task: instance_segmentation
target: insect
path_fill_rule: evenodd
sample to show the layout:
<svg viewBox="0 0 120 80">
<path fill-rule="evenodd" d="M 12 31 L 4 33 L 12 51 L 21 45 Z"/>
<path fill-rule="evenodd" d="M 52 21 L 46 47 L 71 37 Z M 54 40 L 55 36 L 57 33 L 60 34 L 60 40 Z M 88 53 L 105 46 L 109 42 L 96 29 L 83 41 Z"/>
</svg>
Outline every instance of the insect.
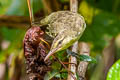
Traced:
<svg viewBox="0 0 120 80">
<path fill-rule="evenodd" d="M 26 62 L 26 65 L 27 73 L 30 74 L 32 73 L 34 76 L 34 78 L 30 78 L 30 80 L 32 79 L 33 80 L 37 78 L 39 78 L 38 80 L 40 79 L 41 80 L 40 77 L 40 75 L 46 75 L 45 74 L 46 72 L 50 70 L 51 61 L 49 60 L 45 62 L 44 63 L 44 59 L 47 54 L 46 55 L 47 51 L 48 49 L 49 51 L 50 46 L 44 39 L 45 35 L 44 31 L 41 30 L 40 26 L 39 26 L 35 24 L 33 24 L 34 22 L 33 18 L 33 14 L 31 10 L 30 1 L 31 0 L 27 0 L 28 4 L 29 11 L 30 15 L 31 27 L 32 28 L 28 29 L 26 33 L 23 41 L 24 47 L 24 54 Z M 42 77 L 44 76 L 41 76 Z"/>
</svg>

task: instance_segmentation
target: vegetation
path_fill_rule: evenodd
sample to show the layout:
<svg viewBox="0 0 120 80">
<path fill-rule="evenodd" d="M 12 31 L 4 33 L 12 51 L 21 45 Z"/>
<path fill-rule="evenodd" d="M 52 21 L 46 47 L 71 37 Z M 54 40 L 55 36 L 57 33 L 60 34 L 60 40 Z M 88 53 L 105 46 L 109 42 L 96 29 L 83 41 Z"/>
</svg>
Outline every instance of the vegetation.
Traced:
<svg viewBox="0 0 120 80">
<path fill-rule="evenodd" d="M 80 51 L 77 53 L 67 50 L 67 52 L 65 55 L 66 50 L 64 51 L 58 52 L 55 56 L 61 61 L 68 67 L 68 64 L 65 62 L 68 62 L 68 55 L 73 56 L 77 58 L 78 62 L 81 61 L 89 62 L 89 64 L 87 68 L 86 73 L 84 78 L 87 80 L 119 80 L 120 64 L 120 30 L 120 1 L 118 0 L 78 0 L 79 4 L 78 9 L 78 13 L 79 13 L 83 16 L 84 16 L 87 26 L 85 31 L 82 36 L 79 40 L 79 45 L 83 42 L 89 45 L 90 50 L 87 51 L 90 53 L 90 57 L 89 55 L 81 55 L 77 54 L 82 51 Z M 23 52 L 23 42 L 24 36 L 30 25 L 29 12 L 27 4 L 27 0 L 0 0 L 0 70 L 1 68 L 0 75 L 0 80 L 24 80 L 28 79 L 28 77 L 33 75 L 27 75 L 26 72 L 26 67 L 25 60 Z M 31 0 L 33 5 L 32 4 L 32 9 L 34 14 L 35 24 L 39 25 L 39 21 L 45 17 L 47 15 L 53 12 L 63 10 L 70 10 L 69 0 Z M 42 75 L 42 77 L 46 80 L 52 79 L 53 80 L 66 80 L 69 72 L 59 61 L 54 61 L 54 60 L 51 56 L 50 61 L 54 64 L 50 65 L 51 69 L 49 71 Z M 79 74 L 76 74 L 78 80 L 79 80 Z"/>
</svg>

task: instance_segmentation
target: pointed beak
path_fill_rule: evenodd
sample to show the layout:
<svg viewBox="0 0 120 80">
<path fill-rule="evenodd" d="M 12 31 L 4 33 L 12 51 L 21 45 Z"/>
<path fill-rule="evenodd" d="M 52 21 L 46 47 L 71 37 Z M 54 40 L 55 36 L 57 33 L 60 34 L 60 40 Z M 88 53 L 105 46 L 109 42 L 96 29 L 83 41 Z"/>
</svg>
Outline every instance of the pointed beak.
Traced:
<svg viewBox="0 0 120 80">
<path fill-rule="evenodd" d="M 58 46 L 58 47 L 51 50 L 50 51 L 46 57 L 45 57 L 44 61 L 48 60 L 50 56 L 54 54 L 60 49 L 61 45 Z"/>
<path fill-rule="evenodd" d="M 44 61 L 48 60 L 50 56 L 54 54 L 58 49 L 56 48 L 52 50 L 51 50 L 45 58 Z"/>
</svg>

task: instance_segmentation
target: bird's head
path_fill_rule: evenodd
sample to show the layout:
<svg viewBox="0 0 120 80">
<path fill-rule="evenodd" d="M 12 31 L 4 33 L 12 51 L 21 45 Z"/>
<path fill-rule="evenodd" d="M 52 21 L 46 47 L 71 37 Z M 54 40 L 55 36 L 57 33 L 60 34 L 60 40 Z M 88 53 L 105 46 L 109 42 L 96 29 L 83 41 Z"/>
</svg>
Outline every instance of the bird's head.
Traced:
<svg viewBox="0 0 120 80">
<path fill-rule="evenodd" d="M 80 17 L 76 19 L 78 19 L 75 23 L 74 29 L 73 26 L 69 26 L 69 28 L 65 27 L 62 29 L 60 30 L 62 31 L 57 34 L 59 35 L 55 34 L 57 35 L 53 41 L 51 48 L 48 54 L 45 58 L 44 61 L 46 61 L 50 56 L 59 51 L 61 51 L 68 48 L 69 47 L 78 40 L 79 40 L 84 31 L 86 27 L 86 25 L 83 17 L 82 16 L 78 16 Z"/>
<path fill-rule="evenodd" d="M 76 40 L 77 39 L 70 36 L 67 35 L 67 36 L 63 34 L 59 34 L 54 40 L 52 44 L 51 48 L 48 54 L 45 58 L 44 61 L 46 61 L 49 57 L 55 53 L 63 50 L 66 49 L 72 45 Z"/>
</svg>

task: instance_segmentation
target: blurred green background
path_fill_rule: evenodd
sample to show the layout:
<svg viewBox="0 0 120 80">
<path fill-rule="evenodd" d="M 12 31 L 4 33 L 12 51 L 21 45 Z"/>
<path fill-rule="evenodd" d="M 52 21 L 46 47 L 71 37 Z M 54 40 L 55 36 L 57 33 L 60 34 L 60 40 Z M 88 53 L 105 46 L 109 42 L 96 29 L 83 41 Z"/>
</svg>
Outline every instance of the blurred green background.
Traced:
<svg viewBox="0 0 120 80">
<path fill-rule="evenodd" d="M 106 80 L 106 76 L 109 69 L 112 65 L 117 60 L 120 58 L 120 0 L 78 0 L 79 2 L 79 8 L 78 12 L 85 18 L 87 25 L 87 27 L 83 35 L 79 41 L 83 41 L 88 43 L 90 46 L 91 51 L 90 54 L 92 57 L 96 58 L 97 62 L 97 64 L 89 64 L 86 75 L 86 80 Z M 25 80 L 25 75 L 26 77 L 25 70 L 25 66 L 23 52 L 23 41 L 24 35 L 30 24 L 29 17 L 29 13 L 26 0 L 0 0 L 0 80 Z M 36 20 L 40 19 L 54 11 L 63 10 L 69 10 L 69 0 L 33 0 L 32 5 L 33 3 L 33 10 L 34 16 Z"/>
</svg>

